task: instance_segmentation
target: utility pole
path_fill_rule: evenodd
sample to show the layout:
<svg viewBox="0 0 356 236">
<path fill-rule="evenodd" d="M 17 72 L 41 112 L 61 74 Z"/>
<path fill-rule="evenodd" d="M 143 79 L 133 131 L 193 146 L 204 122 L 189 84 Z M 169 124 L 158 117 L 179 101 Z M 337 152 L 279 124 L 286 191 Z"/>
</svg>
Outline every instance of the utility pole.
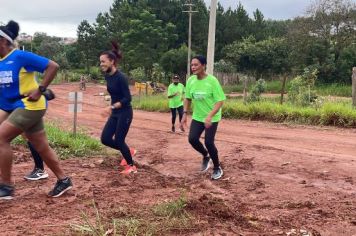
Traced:
<svg viewBox="0 0 356 236">
<path fill-rule="evenodd" d="M 211 0 L 210 9 L 209 29 L 208 40 L 207 59 L 207 73 L 209 74 L 213 74 L 214 70 L 214 59 L 215 45 L 215 41 L 216 21 L 216 17 L 217 1 L 219 0 Z"/>
<path fill-rule="evenodd" d="M 186 81 L 190 76 L 190 69 L 191 51 L 191 36 L 192 18 L 192 14 L 197 12 L 199 11 L 193 11 L 192 8 L 195 5 L 191 3 L 191 0 L 189 0 L 188 3 L 184 4 L 184 6 L 188 6 L 189 8 L 189 10 L 187 11 L 182 11 L 188 13 L 189 17 L 189 22 L 188 39 L 188 49 L 187 66 L 187 70 Z"/>
</svg>

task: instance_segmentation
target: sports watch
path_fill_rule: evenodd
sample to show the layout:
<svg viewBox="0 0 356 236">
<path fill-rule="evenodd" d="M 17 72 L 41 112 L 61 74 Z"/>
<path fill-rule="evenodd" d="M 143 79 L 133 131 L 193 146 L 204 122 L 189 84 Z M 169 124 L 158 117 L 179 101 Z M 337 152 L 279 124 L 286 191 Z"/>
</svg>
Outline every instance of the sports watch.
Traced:
<svg viewBox="0 0 356 236">
<path fill-rule="evenodd" d="M 38 88 L 41 93 L 44 93 L 46 91 L 46 87 L 42 85 L 41 84 Z"/>
</svg>

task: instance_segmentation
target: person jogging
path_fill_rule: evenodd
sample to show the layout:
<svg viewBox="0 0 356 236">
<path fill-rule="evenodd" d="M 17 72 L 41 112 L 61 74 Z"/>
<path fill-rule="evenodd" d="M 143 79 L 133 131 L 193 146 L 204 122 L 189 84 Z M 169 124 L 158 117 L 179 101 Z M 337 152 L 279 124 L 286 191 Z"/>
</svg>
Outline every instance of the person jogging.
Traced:
<svg viewBox="0 0 356 236">
<path fill-rule="evenodd" d="M 43 118 L 47 108 L 47 101 L 43 94 L 48 86 L 54 78 L 59 67 L 58 64 L 46 58 L 27 52 L 16 49 L 13 44 L 19 33 L 19 26 L 15 21 L 11 21 L 5 26 L 0 26 L 0 90 L 2 107 L 6 110 L 11 112 L 9 115 L 6 111 L 0 110 L 0 170 L 1 174 L 0 185 L 0 199 L 13 199 L 14 187 L 11 180 L 11 173 L 13 157 L 10 142 L 23 132 L 46 164 L 52 171 L 58 179 L 54 187 L 47 195 L 51 197 L 58 197 L 73 187 L 70 177 L 66 176 L 60 166 L 57 156 L 50 146 L 44 129 Z M 35 72 L 39 72 L 43 73 L 43 82 L 39 85 L 35 78 Z"/>
<path fill-rule="evenodd" d="M 191 61 L 191 70 L 193 74 L 188 80 L 186 86 L 186 93 L 184 103 L 184 112 L 181 124 L 182 127 L 187 126 L 187 115 L 192 103 L 193 107 L 193 111 L 189 134 L 189 142 L 195 150 L 202 154 L 202 160 L 201 171 L 206 172 L 209 168 L 210 158 L 214 165 L 213 172 L 211 176 L 212 179 L 217 180 L 223 176 L 223 171 L 220 164 L 218 156 L 218 151 L 215 145 L 215 135 L 217 130 L 218 124 L 221 119 L 221 108 L 226 97 L 218 80 L 213 75 L 207 74 L 205 70 L 207 62 L 205 57 L 201 56 L 194 56 Z M 205 146 L 199 141 L 200 137 L 205 130 Z"/>
<path fill-rule="evenodd" d="M 171 111 L 172 117 L 171 119 L 172 123 L 171 131 L 175 133 L 175 126 L 177 110 L 178 112 L 179 117 L 179 121 L 180 123 L 183 115 L 183 105 L 185 89 L 183 84 L 179 82 L 180 80 L 179 75 L 174 75 L 172 81 L 168 88 L 167 94 L 169 101 L 169 107 Z M 181 127 L 180 126 L 182 132 L 183 131 L 185 130 Z"/>
<path fill-rule="evenodd" d="M 109 117 L 103 129 L 101 136 L 101 142 L 107 146 L 120 151 L 124 159 L 119 164 L 125 168 L 120 174 L 128 174 L 137 172 L 137 167 L 135 166 L 132 158 L 136 152 L 134 148 L 129 148 L 125 141 L 127 135 L 133 118 L 133 110 L 131 104 L 131 96 L 128 83 L 128 79 L 126 77 L 118 68 L 118 63 L 122 57 L 118 44 L 116 42 L 112 42 L 112 50 L 102 52 L 100 56 L 100 68 L 105 75 L 105 79 L 107 83 L 107 90 L 111 97 L 111 105 L 105 108 L 102 114 L 106 117 L 109 116 Z"/>
</svg>

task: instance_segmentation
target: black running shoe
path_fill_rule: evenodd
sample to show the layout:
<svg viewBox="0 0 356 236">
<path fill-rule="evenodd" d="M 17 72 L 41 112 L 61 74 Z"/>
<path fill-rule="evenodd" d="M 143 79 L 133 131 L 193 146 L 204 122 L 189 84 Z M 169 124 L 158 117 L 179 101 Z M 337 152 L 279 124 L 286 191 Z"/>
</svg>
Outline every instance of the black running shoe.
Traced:
<svg viewBox="0 0 356 236">
<path fill-rule="evenodd" d="M 72 188 L 73 186 L 72 182 L 70 177 L 66 177 L 66 178 L 57 181 L 53 189 L 48 194 L 48 196 L 53 197 L 58 197 L 62 195 L 64 193 Z"/>
<path fill-rule="evenodd" d="M 25 179 L 34 181 L 37 180 L 44 179 L 48 178 L 48 174 L 47 172 L 43 170 L 38 168 L 34 168 L 34 170 L 30 173 L 28 175 L 24 176 Z"/>
<path fill-rule="evenodd" d="M 9 185 L 4 184 L 0 184 L 0 199 L 6 200 L 10 200 L 13 199 L 14 187 Z"/>
<path fill-rule="evenodd" d="M 204 156 L 202 161 L 201 168 L 201 172 L 205 172 L 209 169 L 210 165 L 210 157 L 208 156 L 205 157 Z"/>
<path fill-rule="evenodd" d="M 220 179 L 223 175 L 223 171 L 221 167 L 217 167 L 219 168 L 214 168 L 213 173 L 211 177 L 214 181 L 215 180 Z"/>
</svg>

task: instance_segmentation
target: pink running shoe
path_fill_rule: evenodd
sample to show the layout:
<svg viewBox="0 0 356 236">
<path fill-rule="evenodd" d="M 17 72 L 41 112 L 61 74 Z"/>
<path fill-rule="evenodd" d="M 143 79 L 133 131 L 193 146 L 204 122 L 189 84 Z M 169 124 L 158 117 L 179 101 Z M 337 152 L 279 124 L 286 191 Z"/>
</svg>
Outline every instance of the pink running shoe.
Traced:
<svg viewBox="0 0 356 236">
<path fill-rule="evenodd" d="M 132 157 L 134 157 L 136 155 L 137 151 L 136 149 L 132 148 L 130 148 L 130 152 Z M 123 158 L 120 163 L 120 166 L 127 166 L 128 165 L 126 160 Z"/>
<path fill-rule="evenodd" d="M 136 166 L 132 166 L 128 165 L 124 167 L 126 168 L 121 172 L 119 173 L 126 175 L 133 173 L 137 173 L 137 169 Z"/>
</svg>

